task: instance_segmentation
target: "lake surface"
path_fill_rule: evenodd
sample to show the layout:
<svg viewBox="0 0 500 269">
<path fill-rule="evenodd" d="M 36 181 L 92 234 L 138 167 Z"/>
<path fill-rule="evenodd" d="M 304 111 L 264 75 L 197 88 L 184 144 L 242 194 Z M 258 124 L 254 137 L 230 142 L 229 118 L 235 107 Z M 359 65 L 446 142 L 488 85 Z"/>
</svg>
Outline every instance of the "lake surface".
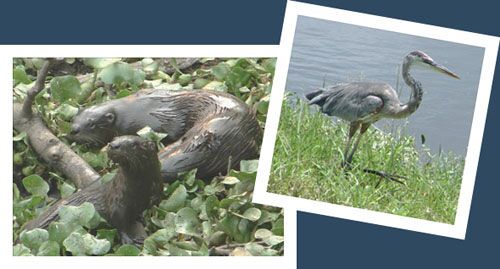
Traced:
<svg viewBox="0 0 500 269">
<path fill-rule="evenodd" d="M 382 120 L 376 123 L 377 127 L 385 131 L 392 131 L 395 125 L 404 125 L 404 131 L 416 137 L 416 144 L 420 146 L 420 135 L 425 135 L 427 145 L 434 153 L 439 150 L 455 152 L 464 156 L 466 152 L 477 93 L 484 51 L 482 48 L 398 33 L 301 16 L 299 16 L 295 35 L 287 81 L 286 89 L 303 98 L 304 94 L 322 86 L 324 82 L 327 87 L 339 82 L 360 81 L 386 82 L 396 89 L 397 82 L 401 91 L 400 99 L 404 104 L 409 98 L 409 88 L 402 79 L 400 68 L 404 56 L 411 51 L 420 50 L 425 52 L 437 62 L 447 67 L 461 77 L 460 81 L 428 70 L 413 68 L 411 73 L 423 86 L 424 91 L 423 100 L 418 110 L 406 120 Z"/>
</svg>

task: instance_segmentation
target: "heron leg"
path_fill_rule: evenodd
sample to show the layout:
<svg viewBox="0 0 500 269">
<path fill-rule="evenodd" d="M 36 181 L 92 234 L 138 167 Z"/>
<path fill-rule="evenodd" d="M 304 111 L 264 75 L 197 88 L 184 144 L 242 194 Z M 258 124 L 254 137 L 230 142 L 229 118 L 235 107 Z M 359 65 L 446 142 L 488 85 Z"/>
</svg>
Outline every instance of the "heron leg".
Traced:
<svg viewBox="0 0 500 269">
<path fill-rule="evenodd" d="M 346 161 L 346 163 L 350 164 L 352 161 L 353 156 L 358 147 L 359 144 L 362 136 L 367 130 L 371 124 L 369 123 L 360 124 L 361 126 L 360 132 L 357 138 L 351 151 L 347 156 Z"/>
<path fill-rule="evenodd" d="M 350 124 L 350 128 L 347 141 L 346 146 L 343 153 L 343 160 L 341 166 L 342 167 L 350 166 L 350 161 L 346 161 L 348 160 L 348 154 L 351 147 L 352 139 L 356 133 L 359 128 L 360 128 L 361 124 L 360 122 L 351 122 Z"/>
</svg>

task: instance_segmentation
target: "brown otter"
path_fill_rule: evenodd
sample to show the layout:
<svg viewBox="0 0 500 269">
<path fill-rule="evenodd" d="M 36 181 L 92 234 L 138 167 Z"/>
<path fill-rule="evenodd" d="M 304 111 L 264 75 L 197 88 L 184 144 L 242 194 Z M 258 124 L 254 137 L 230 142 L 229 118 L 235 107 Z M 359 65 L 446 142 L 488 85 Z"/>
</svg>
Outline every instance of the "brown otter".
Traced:
<svg viewBox="0 0 500 269">
<path fill-rule="evenodd" d="M 227 170 L 229 163 L 233 167 L 237 166 L 241 160 L 257 158 L 262 135 L 261 130 L 255 116 L 255 112 L 239 99 L 227 93 L 199 90 L 184 91 L 152 90 L 147 89 L 140 91 L 133 95 L 87 108 L 77 115 L 73 121 L 71 137 L 79 143 L 87 143 L 95 145 L 101 145 L 118 135 L 134 134 L 145 126 L 151 127 L 155 131 L 169 134 L 163 142 L 170 144 L 160 152 L 159 156 L 162 167 L 162 177 L 167 180 L 174 178 L 178 172 L 188 171 L 197 167 L 197 178 L 208 179 Z"/>
<path fill-rule="evenodd" d="M 143 211 L 159 201 L 162 190 L 162 181 L 160 175 L 160 166 L 157 155 L 157 148 L 155 143 L 136 136 L 121 136 L 114 139 L 108 146 L 108 155 L 111 160 L 119 165 L 119 169 L 111 181 L 103 184 L 98 180 L 87 187 L 53 204 L 37 218 L 27 223 L 22 229 L 31 230 L 37 228 L 46 228 L 50 223 L 58 218 L 58 212 L 61 206 L 66 205 L 78 206 L 85 202 L 92 203 L 99 214 L 120 232 L 123 243 L 141 242 L 145 236 L 144 230 L 138 231 L 137 221 Z"/>
</svg>

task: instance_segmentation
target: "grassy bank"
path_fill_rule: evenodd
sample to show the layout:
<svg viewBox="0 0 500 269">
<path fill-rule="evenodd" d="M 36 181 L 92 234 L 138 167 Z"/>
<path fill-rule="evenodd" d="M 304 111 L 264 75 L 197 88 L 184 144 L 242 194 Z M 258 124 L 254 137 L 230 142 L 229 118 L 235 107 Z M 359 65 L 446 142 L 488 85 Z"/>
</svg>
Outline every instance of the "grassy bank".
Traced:
<svg viewBox="0 0 500 269">
<path fill-rule="evenodd" d="M 414 137 L 403 135 L 399 132 L 395 134 L 387 134 L 372 128 L 365 134 L 355 155 L 352 170 L 345 173 L 340 167 L 342 153 L 347 135 L 347 124 L 343 122 L 336 124 L 328 117 L 301 101 L 291 107 L 286 100 L 283 104 L 268 189 L 269 192 L 372 210 L 439 222 L 454 223 L 464 164 L 464 158 L 451 153 L 434 155 L 427 153 L 424 161 L 415 147 Z M 363 173 L 362 168 L 380 170 L 407 177 L 406 186 L 385 180 L 376 188 L 379 177 Z"/>
</svg>

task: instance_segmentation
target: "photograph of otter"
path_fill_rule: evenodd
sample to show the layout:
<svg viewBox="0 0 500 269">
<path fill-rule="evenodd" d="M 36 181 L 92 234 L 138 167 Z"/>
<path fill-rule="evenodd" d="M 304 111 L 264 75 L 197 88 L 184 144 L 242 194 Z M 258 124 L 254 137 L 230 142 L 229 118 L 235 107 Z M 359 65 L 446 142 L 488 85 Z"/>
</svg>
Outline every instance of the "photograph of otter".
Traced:
<svg viewBox="0 0 500 269">
<path fill-rule="evenodd" d="M 298 16 L 286 87 L 286 97 L 283 103 L 268 191 L 276 193 L 385 212 L 405 216 L 453 224 L 455 215 L 480 74 L 484 49 L 457 44 L 302 16 Z"/>
<path fill-rule="evenodd" d="M 13 58 L 13 192 L 13 255 L 68 256 L 92 255 L 139 256 L 282 256 L 284 252 L 284 209 L 252 203 L 253 190 L 275 67 L 276 58 Z"/>
</svg>

